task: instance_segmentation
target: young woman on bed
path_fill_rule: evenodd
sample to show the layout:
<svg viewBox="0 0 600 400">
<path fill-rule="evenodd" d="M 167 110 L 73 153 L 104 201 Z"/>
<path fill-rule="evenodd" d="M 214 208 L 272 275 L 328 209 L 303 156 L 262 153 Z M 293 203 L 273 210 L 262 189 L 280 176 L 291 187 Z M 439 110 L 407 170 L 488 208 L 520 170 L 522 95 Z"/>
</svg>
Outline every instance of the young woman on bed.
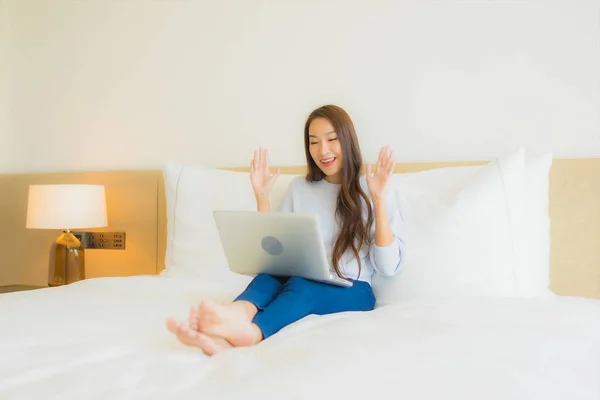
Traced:
<svg viewBox="0 0 600 400">
<path fill-rule="evenodd" d="M 222 305 L 206 300 L 191 308 L 188 325 L 168 319 L 167 326 L 183 344 L 199 347 L 205 354 L 212 355 L 227 348 L 257 344 L 287 326 L 311 314 L 320 315 L 348 311 L 369 311 L 375 307 L 375 298 L 370 284 L 373 273 L 391 276 L 399 271 L 403 247 L 401 218 L 388 190 L 388 182 L 395 166 L 392 153 L 388 146 L 381 149 L 376 168 L 372 171 L 368 164 L 366 176 L 361 174 L 363 162 L 359 144 L 352 121 L 346 112 L 338 106 L 329 105 L 318 108 L 309 115 L 304 128 L 304 139 L 308 170 L 307 177 L 292 181 L 277 211 L 315 213 L 319 217 L 326 248 L 332 256 L 332 264 L 338 275 L 354 281 L 353 287 L 344 288 L 297 277 L 281 278 L 265 275 L 256 276 L 242 293 L 230 304 Z M 271 211 L 270 190 L 278 175 L 269 173 L 267 150 L 255 151 L 250 168 L 250 179 L 256 197 L 258 212 Z M 333 228 L 337 219 L 339 228 Z"/>
</svg>

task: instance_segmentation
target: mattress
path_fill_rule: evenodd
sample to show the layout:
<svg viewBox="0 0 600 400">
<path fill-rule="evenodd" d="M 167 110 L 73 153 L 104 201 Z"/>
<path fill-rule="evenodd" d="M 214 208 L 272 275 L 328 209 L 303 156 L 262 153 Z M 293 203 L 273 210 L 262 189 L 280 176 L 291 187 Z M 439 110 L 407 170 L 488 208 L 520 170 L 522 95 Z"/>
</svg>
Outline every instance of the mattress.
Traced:
<svg viewBox="0 0 600 400">
<path fill-rule="evenodd" d="M 224 302 L 232 299 L 242 287 L 189 278 L 139 276 L 134 277 L 89 279 L 68 286 L 0 295 L 0 399 L 171 399 L 178 398 L 217 399 L 296 399 L 341 397 L 345 399 L 366 398 L 431 399 L 545 399 L 600 400 L 600 301 L 575 297 L 430 299 L 383 306 L 366 313 L 352 312 L 326 316 L 308 316 L 256 346 L 230 350 L 210 358 L 195 349 L 181 345 L 164 325 L 168 316 L 185 320 L 189 305 L 205 297 Z"/>
</svg>

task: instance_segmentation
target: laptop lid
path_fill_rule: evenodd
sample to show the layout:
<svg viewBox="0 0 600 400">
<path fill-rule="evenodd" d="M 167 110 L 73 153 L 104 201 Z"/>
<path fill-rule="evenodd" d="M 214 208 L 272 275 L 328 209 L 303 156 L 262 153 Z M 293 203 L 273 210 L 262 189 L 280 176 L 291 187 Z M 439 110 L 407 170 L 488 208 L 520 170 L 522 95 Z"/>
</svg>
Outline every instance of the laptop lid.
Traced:
<svg viewBox="0 0 600 400">
<path fill-rule="evenodd" d="M 314 214 L 226 210 L 215 210 L 213 214 L 229 267 L 233 272 L 249 275 L 256 275 L 262 273 L 280 276 L 301 276 L 306 278 L 319 280 L 328 278 L 331 274 L 325 251 L 318 219 Z"/>
</svg>

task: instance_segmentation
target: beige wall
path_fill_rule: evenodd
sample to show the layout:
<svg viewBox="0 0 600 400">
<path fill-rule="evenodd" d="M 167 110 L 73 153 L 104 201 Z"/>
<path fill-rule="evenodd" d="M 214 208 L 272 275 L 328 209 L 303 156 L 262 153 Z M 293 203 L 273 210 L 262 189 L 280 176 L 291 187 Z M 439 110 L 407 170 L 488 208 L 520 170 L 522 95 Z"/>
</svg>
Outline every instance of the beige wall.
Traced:
<svg viewBox="0 0 600 400">
<path fill-rule="evenodd" d="M 164 194 L 161 171 L 111 171 L 106 172 L 28 174 L 0 174 L 0 221 L 2 221 L 0 247 L 0 285 L 15 284 L 46 285 L 49 265 L 52 260 L 52 248 L 56 238 L 61 234 L 61 230 L 41 230 L 25 228 L 28 188 L 30 184 L 59 183 L 92 183 L 105 185 L 109 226 L 95 231 L 121 231 L 127 234 L 126 250 L 104 250 L 90 249 L 85 251 L 86 277 L 121 276 L 154 274 L 163 269 L 164 259 L 164 238 L 158 238 L 159 232 L 164 232 Z"/>
<path fill-rule="evenodd" d="M 346 106 L 356 121 L 366 158 L 374 162 L 379 147 L 389 142 L 396 150 L 399 160 L 423 160 L 490 159 L 522 145 L 552 150 L 558 156 L 600 155 L 600 68 L 599 1 L 593 0 L 500 1 L 454 2 L 372 0 L 368 1 L 323 0 L 318 2 L 243 0 L 198 1 L 4 0 L 13 29 L 11 65 L 16 93 L 12 99 L 16 140 L 4 163 L 5 170 L 36 171 L 158 168 L 166 160 L 222 165 L 248 165 L 253 147 L 268 145 L 274 164 L 295 165 L 303 163 L 301 132 L 306 113 L 320 103 L 333 102 Z"/>
</svg>

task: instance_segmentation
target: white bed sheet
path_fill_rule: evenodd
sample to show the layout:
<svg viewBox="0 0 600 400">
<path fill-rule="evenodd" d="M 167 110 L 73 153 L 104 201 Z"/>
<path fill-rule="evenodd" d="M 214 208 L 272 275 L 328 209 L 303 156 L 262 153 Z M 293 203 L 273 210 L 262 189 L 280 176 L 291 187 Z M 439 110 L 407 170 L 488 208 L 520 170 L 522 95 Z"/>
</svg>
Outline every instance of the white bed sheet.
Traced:
<svg viewBox="0 0 600 400">
<path fill-rule="evenodd" d="M 204 296 L 221 301 L 230 300 L 241 287 L 222 286 L 206 281 L 160 277 L 132 277 L 91 279 L 64 287 L 0 295 L 0 399 L 172 399 L 179 398 L 216 399 L 286 399 L 329 398 L 334 394 L 346 399 L 366 398 L 423 399 L 543 399 L 600 400 L 600 300 L 558 297 L 536 299 L 484 298 L 422 301 L 382 307 L 370 313 L 346 313 L 321 317 L 309 316 L 255 347 L 235 349 L 210 358 L 195 350 L 179 344 L 165 328 L 164 321 L 169 315 L 185 319 L 189 305 Z"/>
</svg>

